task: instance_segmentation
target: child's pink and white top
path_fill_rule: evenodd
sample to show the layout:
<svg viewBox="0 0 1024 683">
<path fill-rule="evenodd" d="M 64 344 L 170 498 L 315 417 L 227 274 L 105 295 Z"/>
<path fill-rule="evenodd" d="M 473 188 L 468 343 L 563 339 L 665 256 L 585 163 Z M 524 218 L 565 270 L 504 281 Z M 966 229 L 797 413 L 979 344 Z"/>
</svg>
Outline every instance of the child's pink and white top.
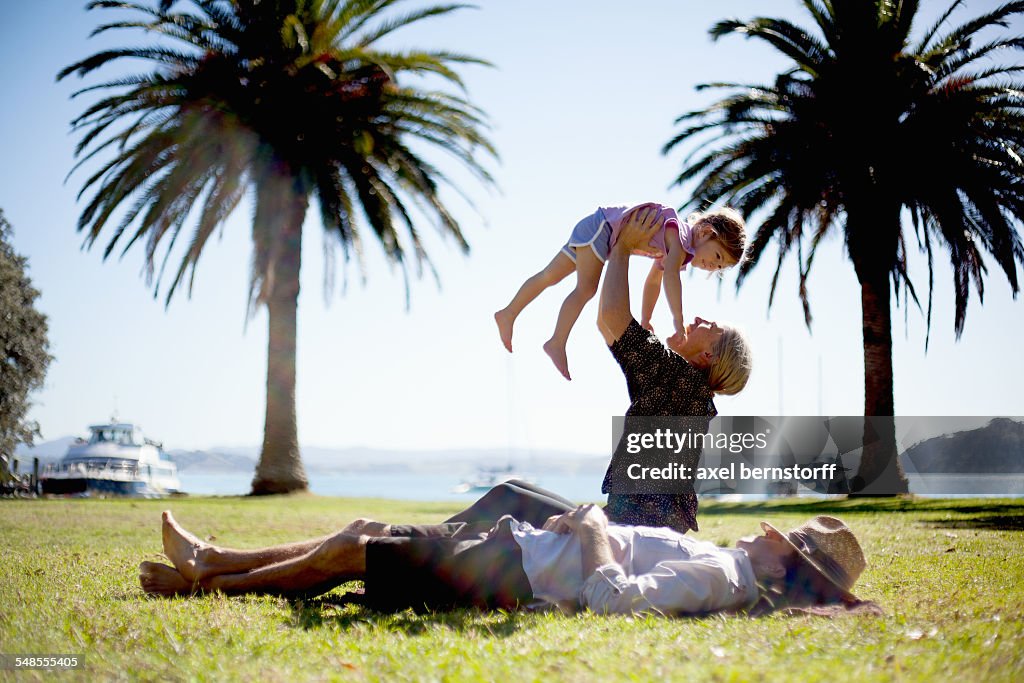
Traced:
<svg viewBox="0 0 1024 683">
<path fill-rule="evenodd" d="M 665 230 L 675 230 L 679 232 L 680 241 L 686 254 L 682 262 L 683 269 L 694 259 L 695 251 L 692 244 L 692 227 L 679 219 L 677 212 L 673 208 L 659 204 L 655 204 L 659 211 L 658 218 L 664 221 L 661 229 L 656 233 L 649 243 L 650 250 L 634 250 L 635 254 L 651 256 L 657 259 L 661 267 L 661 258 L 667 251 L 665 241 Z M 615 207 L 600 207 L 601 212 L 611 227 L 610 245 L 613 246 L 617 240 L 625 214 L 635 207 L 617 206 Z"/>
</svg>

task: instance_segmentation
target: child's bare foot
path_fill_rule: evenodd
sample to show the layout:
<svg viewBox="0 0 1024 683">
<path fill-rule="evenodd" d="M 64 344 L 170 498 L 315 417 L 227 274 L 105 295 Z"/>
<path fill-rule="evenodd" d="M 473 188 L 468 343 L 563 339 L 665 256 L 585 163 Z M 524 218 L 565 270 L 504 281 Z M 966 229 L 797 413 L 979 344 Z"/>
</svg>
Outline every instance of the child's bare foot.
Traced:
<svg viewBox="0 0 1024 683">
<path fill-rule="evenodd" d="M 546 342 L 543 346 L 544 351 L 547 353 L 559 371 L 567 380 L 572 380 L 569 373 L 565 345 L 558 343 L 553 339 Z"/>
<path fill-rule="evenodd" d="M 164 552 L 184 579 L 191 582 L 203 578 L 207 568 L 204 561 L 207 549 L 211 547 L 181 527 L 173 517 L 170 511 L 164 511 L 162 517 L 162 533 Z"/>
<path fill-rule="evenodd" d="M 499 333 L 502 343 L 508 352 L 512 353 L 512 339 L 515 316 L 508 312 L 507 309 L 502 309 L 493 315 L 499 329 Z"/>
<path fill-rule="evenodd" d="M 139 565 L 139 575 L 140 585 L 146 593 L 168 597 L 179 595 L 190 595 L 193 591 L 193 584 L 182 576 L 177 570 L 164 564 L 145 561 Z"/>
<path fill-rule="evenodd" d="M 654 332 L 654 330 L 653 326 L 650 321 L 643 321 L 645 322 L 641 322 L 641 324 L 642 328 L 648 331 L 653 332 Z"/>
</svg>

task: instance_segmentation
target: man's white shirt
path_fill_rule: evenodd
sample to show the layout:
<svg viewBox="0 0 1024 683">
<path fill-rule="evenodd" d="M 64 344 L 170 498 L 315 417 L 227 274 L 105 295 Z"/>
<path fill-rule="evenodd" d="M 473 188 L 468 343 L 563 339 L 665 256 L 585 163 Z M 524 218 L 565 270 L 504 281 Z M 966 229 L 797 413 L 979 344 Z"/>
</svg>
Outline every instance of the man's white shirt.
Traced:
<svg viewBox="0 0 1024 683">
<path fill-rule="evenodd" d="M 587 577 L 583 577 L 580 539 L 574 534 L 561 534 L 535 529 L 528 523 L 518 523 L 512 527 L 513 536 L 521 548 L 524 568 L 535 597 L 550 602 L 574 601 L 596 612 L 624 614 L 650 612 L 669 614 L 695 614 L 747 607 L 757 601 L 758 591 L 752 567 L 745 551 L 719 547 L 710 542 L 694 540 L 670 529 L 635 526 L 609 525 L 608 534 L 614 562 L 600 567 Z"/>
</svg>

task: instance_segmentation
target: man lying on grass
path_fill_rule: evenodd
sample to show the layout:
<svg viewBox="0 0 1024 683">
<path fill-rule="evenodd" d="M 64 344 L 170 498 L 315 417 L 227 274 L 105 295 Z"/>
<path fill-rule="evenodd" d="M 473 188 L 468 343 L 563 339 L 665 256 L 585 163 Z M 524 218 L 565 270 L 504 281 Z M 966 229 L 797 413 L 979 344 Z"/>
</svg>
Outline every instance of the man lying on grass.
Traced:
<svg viewBox="0 0 1024 683">
<path fill-rule="evenodd" d="M 541 531 L 507 516 L 484 533 L 475 533 L 469 525 L 455 524 L 409 527 L 359 519 L 336 533 L 319 539 L 255 550 L 232 550 L 205 543 L 178 525 L 169 511 L 163 513 L 163 550 L 175 567 L 144 561 L 140 566 L 140 582 L 146 593 L 168 596 L 207 591 L 312 596 L 354 579 L 365 581 L 364 605 L 383 611 L 413 609 L 441 610 L 459 607 L 512 608 L 538 600 L 587 608 L 600 613 L 701 614 L 725 610 L 751 610 L 758 614 L 779 608 L 829 604 L 850 605 L 858 602 L 850 591 L 865 566 L 864 555 L 852 531 L 836 517 L 818 516 L 784 535 L 765 521 L 760 524 L 764 534 L 744 537 L 734 550 L 695 540 L 667 528 L 610 525 L 600 507 L 585 505 L 547 520 Z"/>
</svg>

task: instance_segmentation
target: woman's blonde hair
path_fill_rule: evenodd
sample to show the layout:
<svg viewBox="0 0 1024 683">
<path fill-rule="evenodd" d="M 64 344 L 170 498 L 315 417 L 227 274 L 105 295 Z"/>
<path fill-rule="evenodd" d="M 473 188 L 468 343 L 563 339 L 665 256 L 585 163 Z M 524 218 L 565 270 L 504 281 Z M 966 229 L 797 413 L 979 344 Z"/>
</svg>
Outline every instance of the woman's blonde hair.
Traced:
<svg viewBox="0 0 1024 683">
<path fill-rule="evenodd" d="M 739 393 L 746 386 L 752 367 L 752 356 L 749 344 L 742 331 L 730 325 L 720 325 L 722 334 L 712 349 L 713 357 L 708 368 L 708 382 L 711 390 L 717 394 L 732 395 Z"/>
<path fill-rule="evenodd" d="M 722 246 L 734 265 L 740 264 L 744 259 L 747 236 L 745 222 L 741 214 L 737 211 L 729 207 L 723 207 L 703 213 L 697 212 L 688 216 L 687 221 L 693 229 L 702 223 L 710 227 L 714 233 L 714 237 Z"/>
</svg>

